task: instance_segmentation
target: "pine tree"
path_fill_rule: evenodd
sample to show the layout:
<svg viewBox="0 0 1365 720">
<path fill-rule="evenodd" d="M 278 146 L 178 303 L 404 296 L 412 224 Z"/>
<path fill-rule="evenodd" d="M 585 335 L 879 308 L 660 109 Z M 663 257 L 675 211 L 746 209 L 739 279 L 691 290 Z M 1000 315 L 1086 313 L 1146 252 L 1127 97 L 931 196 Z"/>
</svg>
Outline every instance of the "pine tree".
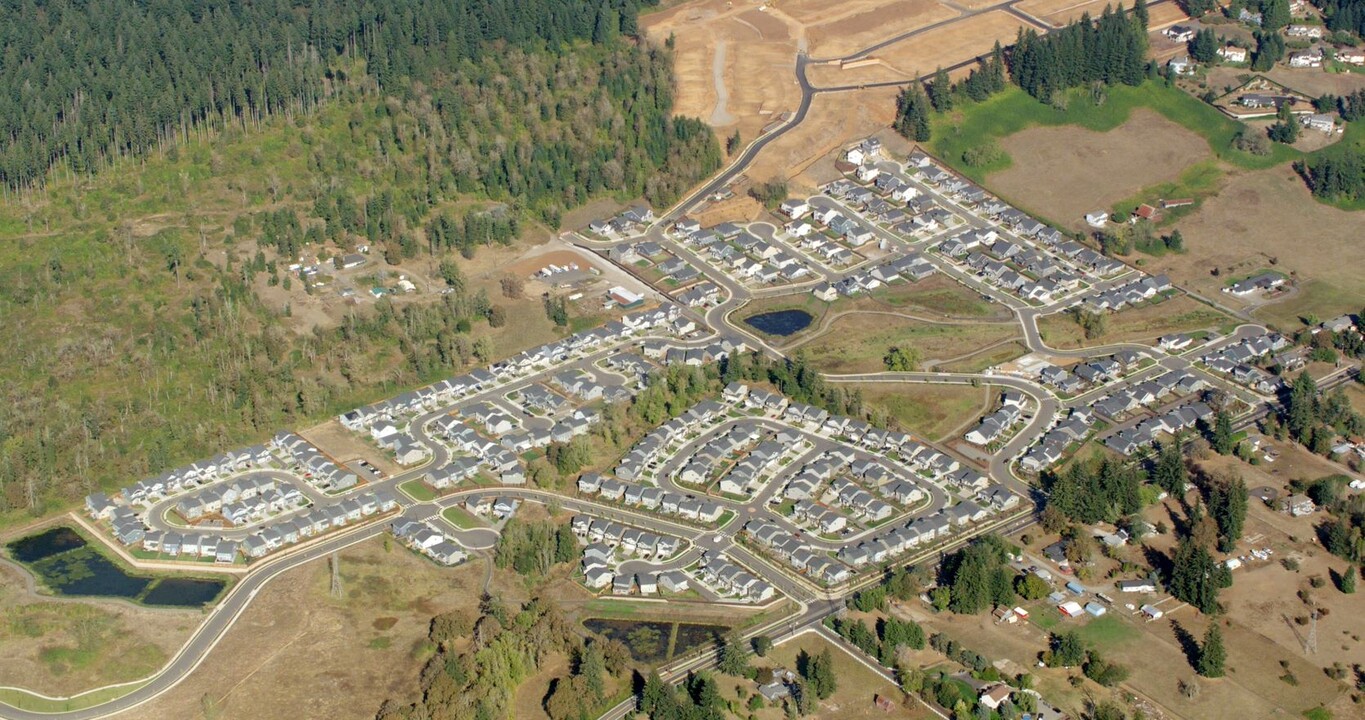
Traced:
<svg viewBox="0 0 1365 720">
<path fill-rule="evenodd" d="M 1224 647 L 1221 631 L 1219 625 L 1215 622 L 1210 624 L 1199 653 L 1197 672 L 1203 677 L 1214 678 L 1224 677 L 1225 671 L 1226 651 Z"/>
<path fill-rule="evenodd" d="M 935 73 L 928 85 L 928 96 L 934 110 L 940 112 L 945 112 L 952 109 L 952 84 L 946 70 L 940 66 Z"/>
<path fill-rule="evenodd" d="M 1144 30 L 1149 26 L 1149 11 L 1145 0 L 1135 0 L 1133 7 L 1133 17 L 1139 23 Z"/>
<path fill-rule="evenodd" d="M 1224 410 L 1220 410 L 1216 413 L 1211 443 L 1215 451 L 1223 455 L 1230 455 L 1234 449 L 1234 435 L 1230 415 Z"/>
<path fill-rule="evenodd" d="M 1218 42 L 1213 30 L 1209 28 L 1203 28 L 1197 32 L 1194 38 L 1189 42 L 1188 49 L 1191 58 L 1197 62 L 1204 63 L 1211 63 L 1217 58 Z"/>
<path fill-rule="evenodd" d="M 1266 0 L 1262 4 L 1262 28 L 1270 32 L 1278 31 L 1288 25 L 1292 18 L 1288 0 Z"/>
<path fill-rule="evenodd" d="M 1170 591 L 1172 595 L 1194 607 L 1205 614 L 1214 614 L 1218 609 L 1219 579 L 1215 562 L 1207 549 L 1189 538 L 1184 538 L 1178 545 L 1174 555 Z"/>
<path fill-rule="evenodd" d="M 912 83 L 898 97 L 897 101 L 898 107 L 897 118 L 895 127 L 898 133 L 907 138 L 919 142 L 927 142 L 930 138 L 929 102 L 922 87 L 917 83 Z"/>
<path fill-rule="evenodd" d="M 1188 483 L 1188 472 L 1185 465 L 1181 443 L 1177 441 L 1162 445 L 1153 474 L 1153 481 L 1160 487 L 1172 496 L 1182 496 Z"/>
</svg>

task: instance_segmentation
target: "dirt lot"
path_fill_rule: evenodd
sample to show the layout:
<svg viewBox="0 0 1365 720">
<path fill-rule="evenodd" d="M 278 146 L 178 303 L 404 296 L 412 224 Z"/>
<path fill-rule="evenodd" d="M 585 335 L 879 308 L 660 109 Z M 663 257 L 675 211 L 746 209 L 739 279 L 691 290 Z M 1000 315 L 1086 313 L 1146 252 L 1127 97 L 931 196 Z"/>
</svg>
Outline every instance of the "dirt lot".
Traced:
<svg viewBox="0 0 1365 720">
<path fill-rule="evenodd" d="M 418 671 L 430 652 L 424 644 L 431 616 L 460 607 L 474 612 L 484 576 L 483 562 L 475 561 L 453 569 L 441 568 L 392 542 L 375 539 L 341 553 L 343 599 L 333 599 L 329 592 L 329 574 L 326 562 L 315 562 L 290 571 L 268 584 L 205 661 L 182 684 L 154 701 L 115 718 L 200 718 L 206 703 L 217 709 L 217 717 L 292 720 L 299 717 L 372 718 L 384 698 L 408 702 L 418 690 Z"/>
<path fill-rule="evenodd" d="M 1152 340 L 1167 333 L 1189 332 L 1202 329 L 1215 330 L 1222 325 L 1234 322 L 1232 318 L 1182 294 L 1156 304 L 1150 304 L 1106 315 L 1107 332 L 1097 340 L 1086 340 L 1081 328 L 1068 313 L 1055 313 L 1040 318 L 1038 322 L 1039 330 L 1048 346 L 1063 349 L 1120 342 Z"/>
<path fill-rule="evenodd" d="M 99 686 L 137 679 L 155 672 L 174 654 L 202 619 L 198 611 L 150 609 L 113 601 L 59 600 L 30 595 L 19 571 L 5 564 L 0 567 L 0 656 L 0 685 L 12 685 L 55 696 L 71 695 Z"/>
<path fill-rule="evenodd" d="M 1032 127 L 1004 139 L 1000 145 L 1013 159 L 1012 167 L 989 176 L 989 186 L 999 194 L 1069 227 L 1080 227 L 1084 213 L 1106 208 L 1153 184 L 1176 179 L 1185 168 L 1210 155 L 1207 143 L 1199 136 L 1147 109 L 1138 109 L 1124 124 L 1109 132 L 1102 133 L 1075 127 Z"/>
<path fill-rule="evenodd" d="M 1016 337 L 1020 334 L 1016 327 L 1009 325 L 927 323 L 887 314 L 859 313 L 841 316 L 832 322 L 827 330 L 801 346 L 815 365 L 828 372 L 837 373 L 872 372 L 884 370 L 883 355 L 892 346 L 907 346 L 919 351 L 922 367 L 966 357 Z"/>
<path fill-rule="evenodd" d="M 1323 318 L 1360 310 L 1361 298 L 1365 296 L 1365 275 L 1358 270 L 1365 265 L 1365 247 L 1358 240 L 1362 217 L 1315 202 L 1302 182 L 1288 166 L 1232 175 L 1223 189 L 1176 225 L 1184 236 L 1188 253 L 1152 260 L 1150 271 L 1168 273 L 1174 283 L 1234 306 L 1241 303 L 1220 291 L 1228 279 L 1269 267 L 1290 274 L 1297 290 L 1281 301 L 1270 304 L 1256 311 L 1257 316 L 1286 328 L 1297 327 L 1300 314 L 1314 313 Z M 1210 274 L 1217 268 L 1221 276 Z"/>
<path fill-rule="evenodd" d="M 718 0 L 682 4 L 641 18 L 641 24 L 650 38 L 661 45 L 671 36 L 675 44 L 676 112 L 705 119 L 727 135 L 738 129 L 745 143 L 757 136 L 760 130 L 782 112 L 795 109 L 800 97 L 794 78 L 795 53 L 805 28 L 794 22 L 785 22 L 779 14 L 759 13 L 753 3 L 741 1 L 738 5 Z"/>
<path fill-rule="evenodd" d="M 1017 29 L 1027 23 L 1013 15 L 999 10 L 980 15 L 917 35 L 877 51 L 871 56 L 880 60 L 882 64 L 844 70 L 836 66 L 816 66 L 808 69 L 808 78 L 817 86 L 844 85 L 906 79 L 931 73 L 939 66 L 945 67 L 989 53 L 996 41 L 1007 44 L 1016 37 Z"/>
<path fill-rule="evenodd" d="M 304 430 L 298 433 L 322 452 L 342 463 L 348 463 L 361 459 L 366 460 L 390 476 L 402 470 L 393 460 L 392 454 L 379 449 L 367 436 L 352 432 L 341 426 L 339 421 L 334 419 Z"/>
<path fill-rule="evenodd" d="M 906 431 L 932 441 L 938 441 L 952 436 L 967 423 L 975 421 L 989 406 L 997 391 L 989 386 L 975 387 L 964 385 L 934 385 L 915 383 L 862 383 L 847 386 L 860 390 L 866 404 L 883 410 Z"/>
</svg>

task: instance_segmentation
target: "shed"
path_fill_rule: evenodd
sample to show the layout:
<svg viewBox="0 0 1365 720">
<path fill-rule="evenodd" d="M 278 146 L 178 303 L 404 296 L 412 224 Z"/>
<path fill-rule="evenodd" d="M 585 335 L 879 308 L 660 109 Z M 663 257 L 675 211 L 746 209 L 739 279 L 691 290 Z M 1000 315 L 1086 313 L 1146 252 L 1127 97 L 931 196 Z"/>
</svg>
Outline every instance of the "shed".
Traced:
<svg viewBox="0 0 1365 720">
<path fill-rule="evenodd" d="M 1065 617 L 1072 618 L 1080 617 L 1085 611 L 1080 604 L 1074 601 L 1068 601 L 1058 605 L 1058 609 Z"/>
<path fill-rule="evenodd" d="M 1084 607 L 1085 612 L 1095 617 L 1099 617 L 1105 614 L 1108 610 L 1102 604 L 1093 601 L 1086 604 Z"/>
<path fill-rule="evenodd" d="M 1074 594 L 1080 595 L 1085 593 L 1085 588 L 1076 581 L 1073 580 L 1066 583 L 1065 588 Z"/>
</svg>

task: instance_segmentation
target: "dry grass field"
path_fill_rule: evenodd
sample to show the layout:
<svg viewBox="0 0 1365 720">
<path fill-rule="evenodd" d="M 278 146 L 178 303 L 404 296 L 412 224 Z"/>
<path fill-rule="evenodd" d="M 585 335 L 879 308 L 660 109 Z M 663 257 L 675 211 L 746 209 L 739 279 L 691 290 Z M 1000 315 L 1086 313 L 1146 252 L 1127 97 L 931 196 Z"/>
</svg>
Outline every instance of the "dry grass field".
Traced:
<svg viewBox="0 0 1365 720">
<path fill-rule="evenodd" d="M 1150 304 L 1106 315 L 1107 331 L 1101 338 L 1086 341 L 1081 328 L 1068 313 L 1055 313 L 1041 317 L 1038 323 L 1040 332 L 1049 347 L 1064 349 L 1131 341 L 1152 341 L 1164 334 L 1202 330 L 1216 330 L 1222 325 L 1235 322 L 1233 318 L 1185 295 L 1179 295 L 1156 304 Z"/>
<path fill-rule="evenodd" d="M 922 367 L 964 358 L 1019 336 L 1018 328 L 1011 325 L 967 324 L 954 325 L 921 322 L 889 314 L 858 313 L 845 315 L 834 320 L 824 332 L 800 346 L 815 365 L 824 371 L 834 373 L 876 372 L 884 369 L 883 356 L 892 346 L 907 346 L 919 351 Z"/>
<path fill-rule="evenodd" d="M 268 584 L 200 666 L 177 687 L 149 703 L 115 717 L 130 720 L 145 718 L 201 718 L 210 706 L 217 717 L 280 720 L 299 718 L 372 718 L 385 697 L 407 703 L 418 690 L 418 671 L 428 655 L 425 640 L 431 616 L 458 608 L 474 613 L 484 577 L 484 564 L 477 560 L 453 569 L 441 568 L 390 541 L 374 539 L 340 553 L 344 598 L 337 600 L 330 596 L 327 563 L 318 561 L 290 571 Z M 502 590 L 516 598 L 515 587 Z"/>
<path fill-rule="evenodd" d="M 899 423 L 901 429 L 932 441 L 938 441 L 954 433 L 957 429 L 979 417 L 996 395 L 996 389 L 989 386 L 973 387 L 969 385 L 935 385 L 916 383 L 861 383 L 846 386 L 858 389 L 867 405 L 880 408 Z"/>
<path fill-rule="evenodd" d="M 824 6 L 841 10 L 837 15 L 830 13 L 831 19 L 818 23 L 806 22 L 808 43 L 813 56 L 822 58 L 846 56 L 901 33 L 909 32 L 936 22 L 957 16 L 958 12 L 934 0 L 895 0 L 872 2 L 858 2 L 836 3 L 821 2 Z M 779 11 L 791 14 L 793 6 L 779 3 Z M 1001 0 L 985 0 L 989 5 Z"/>
<path fill-rule="evenodd" d="M 1080 227 L 1084 213 L 1106 208 L 1146 187 L 1178 178 L 1182 170 L 1211 155 L 1206 140 L 1152 111 L 1139 108 L 1119 128 L 1103 133 L 1073 126 L 1032 127 L 1005 138 L 1000 144 L 1013 160 L 1012 167 L 989 176 L 989 186 L 1004 197 L 1015 199 L 1039 214 L 1069 227 Z"/>
<path fill-rule="evenodd" d="M 92 600 L 56 600 L 29 594 L 19 571 L 5 564 L 0 566 L 0 685 L 22 687 L 53 696 L 71 695 L 108 684 L 135 680 L 155 672 L 172 656 L 203 618 L 198 610 L 151 609 L 121 602 Z"/>
<path fill-rule="evenodd" d="M 1288 166 L 1265 170 L 1232 175 L 1218 195 L 1207 199 L 1199 210 L 1175 224 L 1185 236 L 1186 254 L 1153 259 L 1149 271 L 1168 273 L 1173 282 L 1232 305 L 1240 304 L 1232 297 L 1220 292 L 1228 280 L 1269 267 L 1291 275 L 1297 290 L 1281 301 L 1256 309 L 1256 316 L 1290 330 L 1298 325 L 1300 315 L 1313 313 L 1323 318 L 1360 310 L 1365 293 L 1365 246 L 1359 242 L 1361 216 L 1314 202 L 1303 183 Z"/>
</svg>

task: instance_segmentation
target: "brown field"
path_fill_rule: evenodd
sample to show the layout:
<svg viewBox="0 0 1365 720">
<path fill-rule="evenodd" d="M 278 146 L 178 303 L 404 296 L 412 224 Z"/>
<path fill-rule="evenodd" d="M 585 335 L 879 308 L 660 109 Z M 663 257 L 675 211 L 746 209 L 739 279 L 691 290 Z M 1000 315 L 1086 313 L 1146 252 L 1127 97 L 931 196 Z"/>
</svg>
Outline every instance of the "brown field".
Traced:
<svg viewBox="0 0 1365 720">
<path fill-rule="evenodd" d="M 375 539 L 341 552 L 343 599 L 330 597 L 328 564 L 318 561 L 290 571 L 268 584 L 204 661 L 182 684 L 156 699 L 116 718 L 200 718 L 208 705 L 216 710 L 215 717 L 291 720 L 295 718 L 373 718 L 384 698 L 410 703 L 419 690 L 418 673 L 430 652 L 423 646 L 432 615 L 463 608 L 474 614 L 484 575 L 484 564 L 477 560 L 453 569 L 441 568 L 390 541 Z"/>
<path fill-rule="evenodd" d="M 896 421 L 903 430 L 933 441 L 937 441 L 954 434 L 956 430 L 979 417 L 995 396 L 995 390 L 989 386 L 975 387 L 967 385 L 934 385 L 918 383 L 859 383 L 846 386 L 860 390 L 867 406 L 880 408 Z"/>
<path fill-rule="evenodd" d="M 20 571 L 8 565 L 0 565 L 0 613 L 5 618 L 0 624 L 0 685 L 21 687 L 52 696 L 71 695 L 108 684 L 130 681 L 152 674 L 168 661 L 202 620 L 200 611 L 150 609 L 129 603 L 93 600 L 60 600 L 29 594 Z"/>
<path fill-rule="evenodd" d="M 1110 132 L 1102 133 L 1076 127 L 1031 127 L 1006 138 L 1000 143 L 1013 159 L 1012 167 L 990 175 L 989 186 L 998 193 L 1066 226 L 1079 227 L 1086 212 L 1106 208 L 1148 186 L 1177 178 L 1183 169 L 1210 155 L 1208 145 L 1201 137 L 1151 111 L 1142 109 L 1133 112 L 1129 120 Z"/>
<path fill-rule="evenodd" d="M 1170 25 L 1188 20 L 1188 15 L 1183 11 L 1178 3 L 1170 2 L 1149 7 L 1149 30 L 1158 31 Z"/>
<path fill-rule="evenodd" d="M 883 357 L 892 346 L 910 346 L 919 352 L 923 367 L 967 357 L 1018 336 L 1018 328 L 1010 325 L 973 324 L 953 325 L 921 322 L 887 314 L 856 313 L 838 317 L 824 332 L 801 346 L 814 364 L 826 372 L 839 373 L 874 372 L 884 370 Z"/>
<path fill-rule="evenodd" d="M 1176 225 L 1186 239 L 1187 253 L 1152 260 L 1150 272 L 1168 272 L 1173 282 L 1221 302 L 1236 306 L 1241 303 L 1220 291 L 1228 279 L 1270 268 L 1290 274 L 1296 287 L 1295 293 L 1255 311 L 1258 317 L 1290 330 L 1298 326 L 1300 314 L 1316 313 L 1321 319 L 1359 310 L 1365 294 L 1365 247 L 1358 240 L 1362 215 L 1343 211 L 1315 202 L 1302 182 L 1288 166 L 1233 175 L 1221 191 Z M 1217 268 L 1221 276 L 1210 274 Z"/>
<path fill-rule="evenodd" d="M 807 35 L 813 55 L 821 58 L 846 56 L 901 33 L 909 32 L 958 15 L 956 11 L 933 0 L 892 0 L 883 2 L 855 14 L 845 13 L 837 19 L 819 24 L 807 24 Z M 860 5 L 858 3 L 836 3 L 829 6 L 841 8 Z M 981 0 L 989 5 L 1001 0 Z M 790 6 L 783 5 L 783 10 L 790 12 Z"/>
<path fill-rule="evenodd" d="M 1106 315 L 1107 329 L 1106 334 L 1095 340 L 1086 340 L 1078 323 L 1067 313 L 1054 313 L 1040 318 L 1038 324 L 1040 332 L 1049 347 L 1065 349 L 1122 342 L 1152 340 L 1167 333 L 1188 332 L 1204 329 L 1215 330 L 1220 326 L 1235 321 L 1231 317 L 1182 294 L 1161 302 Z"/>
</svg>

